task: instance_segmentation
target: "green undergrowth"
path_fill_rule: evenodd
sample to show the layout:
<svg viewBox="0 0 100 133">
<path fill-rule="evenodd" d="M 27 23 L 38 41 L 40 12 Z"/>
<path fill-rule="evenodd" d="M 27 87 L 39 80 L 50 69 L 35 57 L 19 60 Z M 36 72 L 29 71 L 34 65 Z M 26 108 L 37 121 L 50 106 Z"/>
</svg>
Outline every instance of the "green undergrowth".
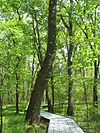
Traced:
<svg viewBox="0 0 100 133">
<path fill-rule="evenodd" d="M 74 115 L 70 118 L 73 118 L 84 131 L 86 133 L 100 133 L 100 106 L 99 104 L 98 108 L 93 108 L 91 103 L 90 105 L 89 103 L 89 108 L 88 113 L 89 111 L 88 119 L 86 116 L 86 105 L 84 104 L 80 104 L 78 105 L 74 105 Z M 65 105 L 63 106 L 56 106 L 55 109 L 55 113 L 66 117 L 70 117 L 68 116 L 67 115 L 67 106 Z"/>
<path fill-rule="evenodd" d="M 25 119 L 25 114 L 23 106 L 22 109 L 20 106 L 20 113 L 17 115 L 15 111 L 15 106 L 11 105 L 7 106 L 4 106 L 3 109 L 3 133 L 28 133 L 30 127 L 26 124 Z M 41 123 L 40 126 L 33 125 L 31 128 L 32 128 L 32 133 L 46 133 L 47 129 L 47 124 Z"/>
</svg>

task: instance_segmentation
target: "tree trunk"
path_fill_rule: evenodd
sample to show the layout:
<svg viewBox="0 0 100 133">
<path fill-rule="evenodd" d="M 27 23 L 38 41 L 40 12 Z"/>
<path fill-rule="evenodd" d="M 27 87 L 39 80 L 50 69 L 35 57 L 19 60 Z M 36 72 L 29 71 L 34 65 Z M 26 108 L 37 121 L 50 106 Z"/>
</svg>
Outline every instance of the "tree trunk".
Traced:
<svg viewBox="0 0 100 133">
<path fill-rule="evenodd" d="M 73 76 L 72 78 L 73 73 L 72 68 L 72 63 L 71 59 L 72 53 L 72 49 L 70 49 L 68 53 L 68 77 L 69 81 L 68 86 L 68 107 L 67 114 L 69 115 L 73 115 L 73 78 L 72 80 Z M 71 52 L 71 56 L 70 54 Z"/>
<path fill-rule="evenodd" d="M 10 91 L 8 89 L 8 94 L 7 103 L 10 104 L 11 103 L 10 96 Z"/>
<path fill-rule="evenodd" d="M 2 114 L 2 95 L 0 93 L 0 133 L 2 133 L 2 127 L 3 123 Z"/>
<path fill-rule="evenodd" d="M 16 114 L 19 114 L 19 93 L 18 80 L 18 74 L 16 72 Z"/>
<path fill-rule="evenodd" d="M 2 133 L 2 127 L 3 123 L 2 114 L 2 94 L 0 94 L 0 133 Z M 1 70 L 2 69 L 0 64 L 0 90 L 1 90 L 2 79 Z M 2 92 L 0 92 L 0 93 L 1 93 Z"/>
<path fill-rule="evenodd" d="M 42 50 L 41 50 L 41 40 L 40 40 L 40 34 L 39 34 L 39 25 L 37 20 L 37 15 L 35 14 L 34 16 L 35 16 L 35 21 L 36 21 L 36 32 L 35 32 L 34 21 L 33 21 L 33 31 L 34 31 L 34 35 L 35 35 L 34 44 L 37 43 L 38 46 L 38 60 L 39 60 L 40 66 L 42 68 L 43 65 L 43 54 L 42 54 Z M 52 110 L 52 107 L 51 107 L 51 100 L 50 100 L 49 91 L 48 91 L 48 86 L 46 87 L 46 98 L 48 103 L 48 110 L 49 112 L 52 112 L 51 110 Z M 36 33 L 37 33 L 37 36 L 38 36 L 38 41 L 36 37 Z M 48 84 L 47 85 L 48 85 Z M 48 93 L 48 94 L 47 93 Z M 45 97 L 45 96 L 44 96 Z"/>
<path fill-rule="evenodd" d="M 73 40 L 72 42 L 73 38 L 72 40 L 73 35 L 72 24 L 72 12 L 73 4 L 73 0 L 70 0 L 69 17 L 68 15 L 69 23 L 68 25 L 63 18 L 62 13 L 60 16 L 64 25 L 67 29 L 68 31 L 69 39 L 70 43 L 69 41 L 68 52 L 68 107 L 67 114 L 69 115 L 73 115 L 73 72 L 72 65 L 73 51 Z M 62 0 L 61 0 L 60 9 L 62 5 Z"/>
<path fill-rule="evenodd" d="M 41 48 L 41 44 L 39 31 L 39 27 L 36 14 L 35 15 L 36 27 L 37 34 L 38 38 L 37 45 L 38 43 L 38 51 L 39 51 L 38 56 L 39 62 L 41 67 L 43 64 L 43 56 Z"/>
<path fill-rule="evenodd" d="M 48 112 L 52 112 L 52 109 L 51 102 L 48 89 L 48 85 L 47 84 L 46 91 L 46 97 L 48 104 Z"/>
<path fill-rule="evenodd" d="M 98 105 L 98 99 L 97 90 L 97 86 L 98 72 L 98 68 L 97 61 L 95 61 L 94 64 L 94 80 L 93 93 L 93 105 L 94 107 Z"/>
<path fill-rule="evenodd" d="M 34 75 L 34 61 L 35 53 L 33 53 L 33 57 L 32 66 L 32 77 L 31 84 L 31 88 L 33 88 Z"/>
<path fill-rule="evenodd" d="M 40 110 L 41 102 L 43 95 L 43 93 L 46 88 L 48 81 L 49 78 L 51 73 L 51 67 L 53 62 L 54 62 L 56 50 L 56 0 L 50 0 L 49 3 L 49 9 L 48 26 L 48 39 L 47 50 L 46 57 L 43 63 L 43 65 L 38 74 L 37 73 L 37 78 L 35 84 L 34 83 L 34 88 L 31 94 L 30 102 L 28 108 L 26 112 L 26 119 L 29 124 L 35 123 L 38 124 L 40 123 Z"/>
<path fill-rule="evenodd" d="M 26 96 L 26 84 L 24 79 L 23 84 L 23 91 L 22 100 L 25 100 Z"/>
<path fill-rule="evenodd" d="M 73 72 L 72 65 L 73 51 L 73 44 L 71 43 L 73 43 L 72 39 L 73 35 L 72 26 L 72 0 L 70 0 L 70 6 L 69 21 L 69 27 L 68 32 L 69 30 L 69 36 L 70 42 L 68 52 L 68 82 L 69 80 L 68 87 L 68 107 L 67 114 L 72 116 L 73 114 Z"/>
<path fill-rule="evenodd" d="M 54 89 L 53 76 L 53 70 L 52 68 L 51 76 L 51 80 L 52 92 L 52 113 L 54 113 Z"/>
<path fill-rule="evenodd" d="M 83 77 L 83 82 L 84 94 L 85 98 L 86 110 L 86 116 L 88 119 L 88 105 L 87 92 L 85 83 L 84 78 L 85 80 L 85 71 L 83 67 L 83 73 L 82 75 L 82 71 L 81 69 L 81 74 Z"/>
</svg>

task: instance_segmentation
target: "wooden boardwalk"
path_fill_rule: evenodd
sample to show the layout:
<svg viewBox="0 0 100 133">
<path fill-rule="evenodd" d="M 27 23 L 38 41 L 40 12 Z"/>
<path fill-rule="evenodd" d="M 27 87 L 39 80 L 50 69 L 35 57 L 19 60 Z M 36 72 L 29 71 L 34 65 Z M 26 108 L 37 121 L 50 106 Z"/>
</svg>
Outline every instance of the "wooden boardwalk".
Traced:
<svg viewBox="0 0 100 133">
<path fill-rule="evenodd" d="M 41 112 L 41 116 L 45 118 L 50 120 L 49 126 L 48 129 L 48 133 L 84 133 L 82 130 L 73 119 L 64 117 L 59 115 L 54 114 L 42 111 Z"/>
</svg>

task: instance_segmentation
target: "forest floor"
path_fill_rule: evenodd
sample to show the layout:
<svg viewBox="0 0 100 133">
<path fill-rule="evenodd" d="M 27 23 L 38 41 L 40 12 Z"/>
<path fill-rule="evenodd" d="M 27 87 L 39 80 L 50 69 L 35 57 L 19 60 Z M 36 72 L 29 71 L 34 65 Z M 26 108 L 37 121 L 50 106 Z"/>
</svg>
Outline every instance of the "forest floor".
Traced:
<svg viewBox="0 0 100 133">
<path fill-rule="evenodd" d="M 69 118 L 73 118 L 83 130 L 86 133 L 100 133 L 100 106 L 97 107 L 99 108 L 93 108 L 91 104 L 89 104 L 88 116 L 90 117 L 86 118 L 86 105 L 84 104 L 80 104 L 76 105 L 78 104 L 74 105 L 74 115 L 71 117 Z M 22 104 L 24 106 L 19 106 L 20 113 L 17 116 L 16 114 L 15 107 L 16 106 L 12 105 L 3 106 L 3 133 L 27 133 L 28 127 L 28 126 L 25 122 L 25 106 L 26 105 Z M 34 125 L 32 129 L 32 133 L 46 133 L 47 129 L 47 123 L 43 122 L 42 122 L 40 126 L 38 127 Z M 66 117 L 70 117 L 66 115 L 67 110 L 67 106 L 65 105 L 61 106 L 63 105 L 57 106 L 59 105 L 55 106 L 55 114 L 58 114 Z M 42 109 L 46 111 L 47 111 L 47 108 Z"/>
<path fill-rule="evenodd" d="M 22 107 L 20 107 L 20 113 L 17 115 L 15 111 L 15 107 L 16 106 L 12 105 L 7 106 L 9 105 L 3 107 L 3 133 L 28 133 L 28 129 L 31 128 L 26 124 L 25 119 L 25 115 L 24 108 Z M 35 126 L 37 125 L 32 126 L 32 133 L 46 133 L 47 129 L 47 125 L 48 127 L 47 122 L 46 124 L 43 120 L 40 125 L 41 126 Z"/>
</svg>

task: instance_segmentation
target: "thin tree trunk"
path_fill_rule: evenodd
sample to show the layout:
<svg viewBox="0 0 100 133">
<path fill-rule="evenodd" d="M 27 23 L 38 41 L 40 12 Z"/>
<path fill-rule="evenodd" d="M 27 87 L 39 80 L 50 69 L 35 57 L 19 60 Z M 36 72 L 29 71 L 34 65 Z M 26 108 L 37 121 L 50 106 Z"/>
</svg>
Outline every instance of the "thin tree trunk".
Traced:
<svg viewBox="0 0 100 133">
<path fill-rule="evenodd" d="M 67 114 L 69 115 L 73 115 L 73 86 L 72 73 L 72 63 L 70 59 L 71 59 L 69 55 L 68 62 L 68 77 L 69 81 L 68 90 L 68 107 Z"/>
<path fill-rule="evenodd" d="M 52 112 L 51 102 L 48 89 L 48 85 L 47 83 L 46 92 L 46 97 L 48 104 L 48 112 Z"/>
<path fill-rule="evenodd" d="M 17 58 L 17 63 L 15 68 L 15 72 L 16 84 L 16 114 L 20 113 L 19 112 L 19 87 L 18 82 L 19 78 L 18 80 L 18 75 L 17 70 L 21 59 L 22 58 L 17 55 L 16 60 Z M 13 40 L 14 45 L 16 45 L 16 43 L 14 39 Z M 18 15 L 19 15 L 19 14 L 18 13 Z M 12 35 L 13 37 L 13 34 Z"/>
<path fill-rule="evenodd" d="M 19 92 L 18 79 L 18 74 L 16 72 L 16 114 L 19 114 Z"/>
<path fill-rule="evenodd" d="M 51 73 L 51 67 L 53 62 L 54 62 L 56 50 L 56 0 L 50 0 L 49 3 L 49 9 L 48 26 L 48 41 L 46 57 L 43 63 L 43 67 L 40 70 L 37 76 L 36 82 L 35 83 L 34 88 L 31 94 L 30 102 L 26 113 L 26 119 L 28 123 L 29 121 L 29 124 L 35 123 L 38 124 L 40 123 L 40 110 L 41 102 L 43 95 L 43 93 L 46 88 L 48 81 L 49 78 Z"/>
<path fill-rule="evenodd" d="M 85 98 L 86 110 L 87 114 L 86 112 L 86 116 L 88 119 L 88 105 L 87 92 L 86 87 L 84 79 L 85 79 L 85 71 L 83 67 L 83 75 L 82 75 L 83 77 L 83 82 L 84 94 Z M 81 75 L 82 73 L 82 72 L 81 70 Z"/>
<path fill-rule="evenodd" d="M 2 133 L 2 98 L 0 94 L 0 133 Z"/>
<path fill-rule="evenodd" d="M 31 88 L 33 88 L 34 75 L 34 59 L 35 53 L 33 53 L 33 57 L 32 66 L 32 79 L 31 84 Z"/>
<path fill-rule="evenodd" d="M 97 86 L 98 72 L 98 68 L 97 61 L 95 61 L 94 64 L 94 80 L 93 93 L 93 105 L 94 107 L 98 105 L 98 97 L 97 90 Z"/>
<path fill-rule="evenodd" d="M 0 133 L 2 133 L 3 120 L 2 117 L 2 95 L 0 93 Z"/>
<path fill-rule="evenodd" d="M 2 94 L 0 94 L 0 133 L 2 133 L 3 120 L 2 117 Z M 2 87 L 1 83 L 2 85 L 2 78 L 1 71 L 2 69 L 0 64 L 0 89 L 1 91 L 1 85 Z M 1 93 L 2 92 L 0 92 L 0 93 Z"/>
<path fill-rule="evenodd" d="M 61 15 L 61 19 L 64 25 L 68 31 L 69 37 L 70 43 L 69 41 L 68 52 L 68 107 L 67 114 L 69 115 L 73 115 L 73 72 L 72 65 L 73 51 L 73 40 L 72 42 L 73 38 L 72 40 L 73 36 L 72 23 L 72 12 L 73 4 L 73 0 L 70 0 L 70 4 L 69 17 L 68 15 L 69 19 L 69 24 L 67 24 L 63 18 L 62 13 Z M 62 0 L 61 1 L 60 7 L 61 5 L 62 7 Z M 60 9 L 61 11 L 61 6 Z"/>
<path fill-rule="evenodd" d="M 41 49 L 41 44 L 39 31 L 39 27 L 36 14 L 35 15 L 36 27 L 36 28 L 38 39 L 37 43 L 38 41 L 38 48 L 39 52 L 38 57 L 40 64 L 41 67 L 43 64 L 43 55 Z"/>
<path fill-rule="evenodd" d="M 94 80 L 93 93 L 93 105 L 94 107 L 98 107 L 98 97 L 97 86 L 98 82 L 97 84 L 98 76 L 98 60 L 95 60 L 94 63 Z M 95 9 L 94 18 L 93 25 L 96 26 L 96 18 L 97 20 L 96 15 L 97 14 L 96 11 L 97 6 Z M 93 37 L 97 36 L 96 35 L 96 31 L 94 27 L 93 29 L 91 26 L 93 33 Z M 94 45 L 94 47 L 95 47 L 95 46 Z"/>
<path fill-rule="evenodd" d="M 30 90 L 28 86 L 27 95 L 27 102 L 29 102 Z"/>
<path fill-rule="evenodd" d="M 69 33 L 69 37 L 70 41 L 68 52 L 68 80 L 69 82 L 68 85 L 69 83 L 68 88 L 68 107 L 67 114 L 72 116 L 73 114 L 73 70 L 72 65 L 73 51 L 73 46 L 72 42 L 73 44 L 72 39 L 73 35 L 72 26 L 72 0 L 70 0 L 70 5 L 71 3 L 70 7 L 71 5 L 70 9 L 69 18 L 69 31 L 68 29 Z"/>
<path fill-rule="evenodd" d="M 10 97 L 10 91 L 8 89 L 8 96 L 7 100 L 8 98 L 7 103 L 10 104 L 11 103 L 10 100 L 11 102 Z"/>
<path fill-rule="evenodd" d="M 22 100 L 25 100 L 26 94 L 26 89 L 25 91 L 26 87 L 25 80 L 23 82 L 23 91 Z"/>
<path fill-rule="evenodd" d="M 54 113 L 54 89 L 53 76 L 53 70 L 52 68 L 51 76 L 51 80 L 52 92 L 52 113 Z"/>
</svg>

